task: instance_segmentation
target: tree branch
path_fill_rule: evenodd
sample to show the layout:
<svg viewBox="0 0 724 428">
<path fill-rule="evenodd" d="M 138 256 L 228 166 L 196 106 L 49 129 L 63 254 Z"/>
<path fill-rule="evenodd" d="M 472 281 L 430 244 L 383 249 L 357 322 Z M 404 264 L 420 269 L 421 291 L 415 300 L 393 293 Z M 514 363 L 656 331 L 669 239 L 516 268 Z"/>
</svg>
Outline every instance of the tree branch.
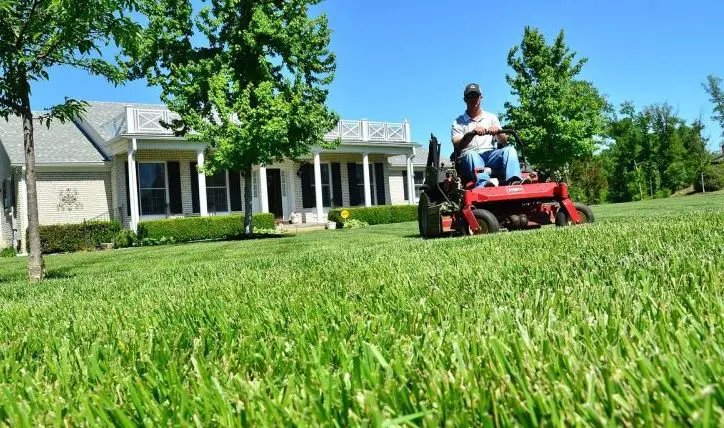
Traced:
<svg viewBox="0 0 724 428">
<path fill-rule="evenodd" d="M 1 98 L 0 96 L 0 105 L 1 105 L 19 112 L 21 109 L 20 105 L 6 98 Z"/>
<path fill-rule="evenodd" d="M 15 47 L 16 51 L 20 50 L 22 44 L 22 40 L 29 26 L 40 0 L 33 0 L 30 11 L 22 27 L 17 36 Z"/>
</svg>

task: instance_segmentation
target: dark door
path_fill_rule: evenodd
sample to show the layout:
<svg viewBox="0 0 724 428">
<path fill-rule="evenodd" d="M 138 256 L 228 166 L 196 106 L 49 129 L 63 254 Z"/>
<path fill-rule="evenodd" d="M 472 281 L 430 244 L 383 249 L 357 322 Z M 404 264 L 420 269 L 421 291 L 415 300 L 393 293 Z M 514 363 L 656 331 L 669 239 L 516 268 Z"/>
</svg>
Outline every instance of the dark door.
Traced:
<svg viewBox="0 0 724 428">
<path fill-rule="evenodd" d="M 281 171 L 278 169 L 266 169 L 267 178 L 268 204 L 270 213 L 272 213 L 278 218 L 283 218 L 282 190 L 281 183 Z"/>
</svg>

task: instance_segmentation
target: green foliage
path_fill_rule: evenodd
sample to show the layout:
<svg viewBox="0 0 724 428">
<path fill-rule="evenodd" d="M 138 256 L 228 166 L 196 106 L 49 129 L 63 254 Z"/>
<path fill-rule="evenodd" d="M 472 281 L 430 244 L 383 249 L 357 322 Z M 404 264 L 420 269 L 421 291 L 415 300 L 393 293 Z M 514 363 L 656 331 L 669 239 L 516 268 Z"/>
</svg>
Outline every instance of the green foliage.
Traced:
<svg viewBox="0 0 724 428">
<path fill-rule="evenodd" d="M 575 159 L 591 155 L 595 147 L 593 137 L 604 130 L 606 102 L 591 83 L 576 79 L 586 61 L 585 57 L 577 60 L 564 41 L 564 31 L 560 33 L 552 45 L 547 44 L 541 31 L 526 26 L 521 45 L 512 47 L 508 55 L 508 63 L 515 75 L 507 75 L 506 79 L 518 101 L 516 105 L 506 101 L 503 118 L 508 121 L 507 127 L 517 128 L 525 144 L 525 154 L 529 161 L 544 171 L 552 172 L 563 169 Z"/>
<path fill-rule="evenodd" d="M 15 248 L 11 247 L 4 247 L 0 252 L 0 257 L 4 258 L 15 257 L 17 254 Z"/>
<path fill-rule="evenodd" d="M 600 157 L 606 169 L 609 199 L 613 202 L 618 202 L 645 199 L 657 195 L 670 194 L 690 185 L 704 166 L 709 162 L 710 156 L 706 150 L 706 139 L 702 137 L 703 125 L 699 120 L 689 124 L 674 114 L 672 107 L 667 104 L 650 105 L 638 112 L 631 102 L 622 103 L 619 116 L 613 115 L 609 122 L 609 135 L 614 142 L 606 148 Z"/>
<path fill-rule="evenodd" d="M 704 189 L 707 191 L 715 191 L 724 189 L 724 164 L 714 164 L 705 166 L 702 170 L 704 177 Z M 695 189 L 698 193 L 702 191 L 701 172 L 693 183 Z"/>
<path fill-rule="evenodd" d="M 588 157 L 573 161 L 571 165 L 570 172 L 569 192 L 574 200 L 582 202 L 586 204 L 599 204 L 606 201 L 608 185 L 604 163 L 603 159 L 599 157 Z"/>
<path fill-rule="evenodd" d="M 138 239 L 137 235 L 132 231 L 127 229 L 123 229 L 119 231 L 113 239 L 114 248 L 124 248 L 131 247 L 135 245 Z"/>
<path fill-rule="evenodd" d="M 724 225 L 724 193 L 609 205 L 594 208 L 597 222 L 587 226 L 421 241 L 414 222 L 374 226 L 337 233 L 300 233 L 294 238 L 137 248 L 122 252 L 81 253 L 47 258 L 49 280 L 45 287 L 27 287 L 23 259 L 3 259 L 0 320 L 2 331 L 0 425 L 15 426 L 396 426 L 719 426 L 724 415 L 720 387 L 724 372 L 724 300 L 722 288 Z"/>
<path fill-rule="evenodd" d="M 180 118 L 169 125 L 179 135 L 185 136 L 188 140 L 209 143 L 212 149 L 202 169 L 209 173 L 225 169 L 241 171 L 244 176 L 250 174 L 252 165 L 267 165 L 275 161 L 308 155 L 315 146 L 333 146 L 324 142 L 323 135 L 335 126 L 339 118 L 327 106 L 328 85 L 333 81 L 336 57 L 329 51 L 330 32 L 326 15 L 309 18 L 309 5 L 316 5 L 320 0 L 215 0 L 195 14 L 190 0 L 164 0 L 149 2 L 145 9 L 151 21 L 144 35 L 143 53 L 132 67 L 137 75 L 145 75 L 151 83 L 161 86 L 163 99 L 172 110 L 180 114 Z M 246 180 L 245 199 L 247 206 L 251 203 L 251 180 Z M 192 36 L 209 42 L 194 46 L 188 41 Z"/>
<path fill-rule="evenodd" d="M 371 225 L 404 222 L 413 221 L 417 221 L 417 205 L 384 205 L 382 206 L 350 208 L 339 208 L 331 209 L 328 214 L 329 221 L 334 221 L 340 226 L 351 219 L 356 219 L 366 222 Z M 347 220 L 341 219 L 341 213 L 343 209 L 349 211 L 350 215 Z"/>
<path fill-rule="evenodd" d="M 366 222 L 356 219 L 347 219 L 349 220 L 345 221 L 343 225 L 344 229 L 353 229 L 370 226 L 367 222 Z"/>
<path fill-rule="evenodd" d="M 167 219 L 144 221 L 140 222 L 138 228 L 138 236 L 141 241 L 150 239 L 159 240 L 163 238 L 172 239 L 176 242 L 186 242 L 198 240 L 217 239 L 227 239 L 241 236 L 244 232 L 244 215 L 224 215 L 220 216 L 173 218 Z M 252 229 L 275 229 L 273 213 L 253 213 L 252 218 Z M 156 241 L 147 241 L 151 243 Z"/>
<path fill-rule="evenodd" d="M 107 243 L 114 242 L 115 238 L 121 230 L 121 226 L 119 222 L 115 221 L 93 221 L 84 223 L 70 224 L 46 225 L 40 227 L 41 248 L 43 253 L 72 252 L 82 250 L 91 250 L 96 248 L 102 243 Z"/>
<path fill-rule="evenodd" d="M 703 84 L 705 91 L 709 94 L 713 107 L 713 112 L 712 119 L 718 121 L 721 131 L 721 136 L 724 136 L 724 92 L 720 87 L 722 79 L 714 75 L 709 75 L 707 78 L 707 82 Z"/>
</svg>

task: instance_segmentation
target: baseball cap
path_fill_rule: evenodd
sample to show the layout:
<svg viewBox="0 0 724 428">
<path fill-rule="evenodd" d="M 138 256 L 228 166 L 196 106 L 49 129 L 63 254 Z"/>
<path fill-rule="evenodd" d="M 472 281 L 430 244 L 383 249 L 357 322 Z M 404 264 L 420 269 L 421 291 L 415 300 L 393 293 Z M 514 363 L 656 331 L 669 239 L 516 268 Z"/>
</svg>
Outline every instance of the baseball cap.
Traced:
<svg viewBox="0 0 724 428">
<path fill-rule="evenodd" d="M 465 88 L 464 92 L 464 96 L 466 96 L 469 94 L 473 93 L 477 93 L 478 95 L 482 95 L 482 91 L 480 89 L 479 85 L 475 83 L 469 83 Z"/>
</svg>

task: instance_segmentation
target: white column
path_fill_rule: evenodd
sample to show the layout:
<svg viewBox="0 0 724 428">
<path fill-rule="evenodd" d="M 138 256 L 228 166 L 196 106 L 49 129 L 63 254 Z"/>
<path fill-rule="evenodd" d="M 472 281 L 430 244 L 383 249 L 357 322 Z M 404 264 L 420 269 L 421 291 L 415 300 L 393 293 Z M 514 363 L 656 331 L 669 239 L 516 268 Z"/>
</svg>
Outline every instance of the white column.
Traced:
<svg viewBox="0 0 724 428">
<path fill-rule="evenodd" d="M 22 209 L 22 215 L 20 219 L 19 232 L 19 236 L 18 238 L 22 244 L 20 251 L 24 254 L 28 254 L 29 246 L 27 241 L 28 233 L 27 235 L 28 223 L 28 203 L 27 190 L 26 171 L 25 167 L 22 167 L 20 175 L 20 180 L 18 186 L 20 208 Z"/>
<path fill-rule="evenodd" d="M 410 123 L 408 119 L 406 117 L 403 124 L 404 128 L 404 137 L 406 142 L 412 142 L 411 131 Z"/>
<path fill-rule="evenodd" d="M 205 161 L 205 156 L 203 150 L 199 150 L 197 153 L 198 182 L 200 215 L 204 217 L 208 216 L 208 212 L 207 197 L 205 173 L 201 171 L 201 169 Z"/>
<path fill-rule="evenodd" d="M 128 179 L 130 202 L 130 226 L 132 231 L 137 232 L 137 230 L 139 219 L 139 186 L 137 172 L 136 156 L 137 150 L 137 140 L 133 137 L 129 143 L 127 152 L 128 160 L 128 172 L 129 176 Z"/>
<path fill-rule="evenodd" d="M 267 174 L 266 167 L 262 166 L 259 169 L 259 184 L 260 190 L 259 194 L 260 200 L 260 204 L 262 213 L 269 213 L 268 200 L 268 195 Z"/>
<path fill-rule="evenodd" d="M 362 141 L 368 141 L 370 140 L 369 135 L 369 120 L 365 119 L 361 119 L 361 129 Z"/>
<path fill-rule="evenodd" d="M 322 188 L 321 169 L 320 156 L 319 152 L 314 152 L 314 169 L 315 191 L 315 196 L 317 216 L 317 222 L 323 222 L 323 205 Z"/>
<path fill-rule="evenodd" d="M 287 185 L 288 187 L 288 194 L 291 202 L 290 207 L 291 205 L 291 212 L 296 212 L 297 208 L 296 201 L 296 175 L 291 171 L 286 172 L 288 175 Z"/>
<path fill-rule="evenodd" d="M 414 175 L 413 166 L 413 161 L 412 156 L 406 156 L 407 162 L 407 177 L 408 197 L 408 201 L 410 205 L 414 205 L 415 203 Z"/>
<path fill-rule="evenodd" d="M 370 180 L 369 173 L 369 161 L 368 154 L 364 152 L 363 157 L 363 178 L 364 190 L 365 206 L 369 207 L 371 204 Z"/>
</svg>

